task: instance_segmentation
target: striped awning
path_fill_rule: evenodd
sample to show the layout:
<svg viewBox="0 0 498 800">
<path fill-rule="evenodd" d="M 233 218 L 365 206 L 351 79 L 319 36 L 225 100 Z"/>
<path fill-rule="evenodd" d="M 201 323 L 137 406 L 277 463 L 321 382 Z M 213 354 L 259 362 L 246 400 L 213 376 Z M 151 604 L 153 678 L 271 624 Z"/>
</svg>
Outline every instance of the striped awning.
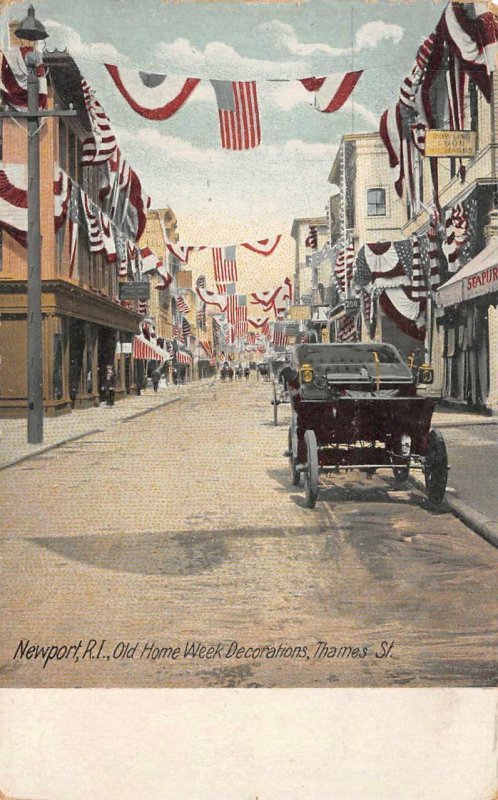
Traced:
<svg viewBox="0 0 498 800">
<path fill-rule="evenodd" d="M 163 362 L 171 359 L 171 355 L 157 345 L 140 335 L 135 335 L 133 342 L 133 357 L 136 359 L 150 359 L 159 360 Z"/>
</svg>

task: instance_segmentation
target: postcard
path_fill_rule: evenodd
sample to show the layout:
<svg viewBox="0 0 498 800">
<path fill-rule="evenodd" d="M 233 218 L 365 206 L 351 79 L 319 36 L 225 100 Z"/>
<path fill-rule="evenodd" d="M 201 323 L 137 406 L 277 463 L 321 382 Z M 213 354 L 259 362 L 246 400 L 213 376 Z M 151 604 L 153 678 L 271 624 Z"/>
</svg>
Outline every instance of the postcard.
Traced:
<svg viewBox="0 0 498 800">
<path fill-rule="evenodd" d="M 154 729 L 151 703 L 158 702 L 161 735 L 173 737 L 164 716 L 178 720 L 178 752 L 191 744 L 179 720 L 208 731 L 208 717 L 228 703 L 227 725 L 241 749 L 227 761 L 226 787 L 204 774 L 206 793 L 172 783 L 161 796 L 304 796 L 286 785 L 300 770 L 278 777 L 290 751 L 274 741 L 276 726 L 296 732 L 301 708 L 305 726 L 300 747 L 316 758 L 317 780 L 301 784 L 306 796 L 426 798 L 492 796 L 496 788 L 495 710 L 498 679 L 498 458 L 498 234 L 497 97 L 498 6 L 494 3 L 374 2 L 335 0 L 219 1 L 39 0 L 35 8 L 19 2 L 0 4 L 0 490 L 2 634 L 0 644 L 1 726 L 14 732 L 31 704 L 33 719 L 24 743 L 14 742 L 2 754 L 5 796 L 49 800 L 67 797 L 67 785 L 20 780 L 41 740 L 40 715 L 47 712 L 53 745 L 103 708 L 107 735 L 118 742 L 114 725 L 132 701 Z M 377 763 L 391 743 L 386 733 L 369 753 L 359 707 L 385 730 L 391 713 L 401 735 L 412 708 L 414 749 L 420 725 L 429 751 L 466 728 L 466 779 L 444 747 L 419 774 L 406 782 L 404 754 L 398 746 L 392 783 Z M 362 776 L 348 763 L 325 777 L 320 759 L 342 760 L 340 743 L 322 748 L 323 728 L 307 729 L 321 708 L 338 738 L 366 765 Z M 256 726 L 259 712 L 262 740 L 275 757 L 258 784 L 256 750 L 237 720 Z M 99 797 L 116 793 L 126 755 L 123 749 L 105 783 L 80 783 Z M 250 748 L 245 781 L 230 783 L 241 762 Z M 149 754 L 157 782 L 158 748 Z M 70 752 L 68 777 L 79 782 Z M 85 756 L 98 752 L 98 736 Z"/>
</svg>

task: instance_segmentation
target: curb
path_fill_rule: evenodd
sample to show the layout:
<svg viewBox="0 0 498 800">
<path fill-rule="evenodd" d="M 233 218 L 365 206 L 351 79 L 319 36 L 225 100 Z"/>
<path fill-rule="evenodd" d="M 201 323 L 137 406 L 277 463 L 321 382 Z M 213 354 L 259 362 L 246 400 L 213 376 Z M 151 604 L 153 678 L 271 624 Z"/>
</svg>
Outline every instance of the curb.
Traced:
<svg viewBox="0 0 498 800">
<path fill-rule="evenodd" d="M 125 423 L 186 398 L 181 397 L 170 398 L 152 407 L 122 418 L 117 420 L 104 428 L 98 428 L 92 429 L 45 446 L 35 452 L 26 454 L 14 460 L 0 466 L 0 472 L 18 464 L 36 457 L 51 450 L 56 449 L 64 445 L 97 433 L 101 433 L 113 425 Z M 195 387 L 201 387 L 209 386 L 209 383 L 196 382 Z"/>
<path fill-rule="evenodd" d="M 104 429 L 100 428 L 96 428 L 82 433 L 45 446 L 35 452 L 24 455 L 6 464 L 0 466 L 0 471 L 2 471 L 18 464 L 36 457 L 46 452 L 60 447 L 68 443 L 76 441 L 90 435 L 98 433 L 102 433 Z"/>
<path fill-rule="evenodd" d="M 466 503 L 457 499 L 446 496 L 444 502 L 454 515 L 463 522 L 469 528 L 478 534 L 494 547 L 498 548 L 498 523 L 490 519 L 476 510 Z M 407 482 L 416 488 L 425 492 L 425 485 L 423 481 L 415 477 L 410 477 Z"/>
</svg>

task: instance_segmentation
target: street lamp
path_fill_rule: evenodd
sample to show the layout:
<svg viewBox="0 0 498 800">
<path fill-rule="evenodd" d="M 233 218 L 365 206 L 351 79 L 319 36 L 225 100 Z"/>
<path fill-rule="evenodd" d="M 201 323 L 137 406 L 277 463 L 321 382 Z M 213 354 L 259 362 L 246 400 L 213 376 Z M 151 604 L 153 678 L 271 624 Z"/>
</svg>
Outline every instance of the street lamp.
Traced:
<svg viewBox="0 0 498 800">
<path fill-rule="evenodd" d="M 39 79 L 36 71 L 42 60 L 41 55 L 31 50 L 26 53 L 27 79 L 27 111 L 8 110 L 0 113 L 0 117 L 27 120 L 28 147 L 28 190 L 27 194 L 28 208 L 27 254 L 28 258 L 27 293 L 27 440 L 29 444 L 38 444 L 43 442 L 43 371 L 42 348 L 42 306 L 40 209 L 40 176 L 39 143 L 40 118 L 60 116 L 76 116 L 76 111 L 47 110 L 42 112 L 39 108 Z M 34 8 L 31 4 L 26 17 L 15 32 L 19 39 L 34 42 L 46 39 L 49 35 L 42 23 L 36 19 Z"/>
</svg>

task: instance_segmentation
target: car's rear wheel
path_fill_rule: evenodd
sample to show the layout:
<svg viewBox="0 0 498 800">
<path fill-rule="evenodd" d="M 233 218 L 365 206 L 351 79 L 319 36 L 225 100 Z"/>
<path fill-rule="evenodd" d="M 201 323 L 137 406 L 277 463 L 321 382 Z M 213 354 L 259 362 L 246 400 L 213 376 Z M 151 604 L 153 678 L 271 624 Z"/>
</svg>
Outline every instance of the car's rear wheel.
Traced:
<svg viewBox="0 0 498 800">
<path fill-rule="evenodd" d="M 311 430 L 307 430 L 304 437 L 307 457 L 307 467 L 304 473 L 304 477 L 306 504 L 308 508 L 314 508 L 318 497 L 318 447 L 315 432 Z"/>
</svg>

